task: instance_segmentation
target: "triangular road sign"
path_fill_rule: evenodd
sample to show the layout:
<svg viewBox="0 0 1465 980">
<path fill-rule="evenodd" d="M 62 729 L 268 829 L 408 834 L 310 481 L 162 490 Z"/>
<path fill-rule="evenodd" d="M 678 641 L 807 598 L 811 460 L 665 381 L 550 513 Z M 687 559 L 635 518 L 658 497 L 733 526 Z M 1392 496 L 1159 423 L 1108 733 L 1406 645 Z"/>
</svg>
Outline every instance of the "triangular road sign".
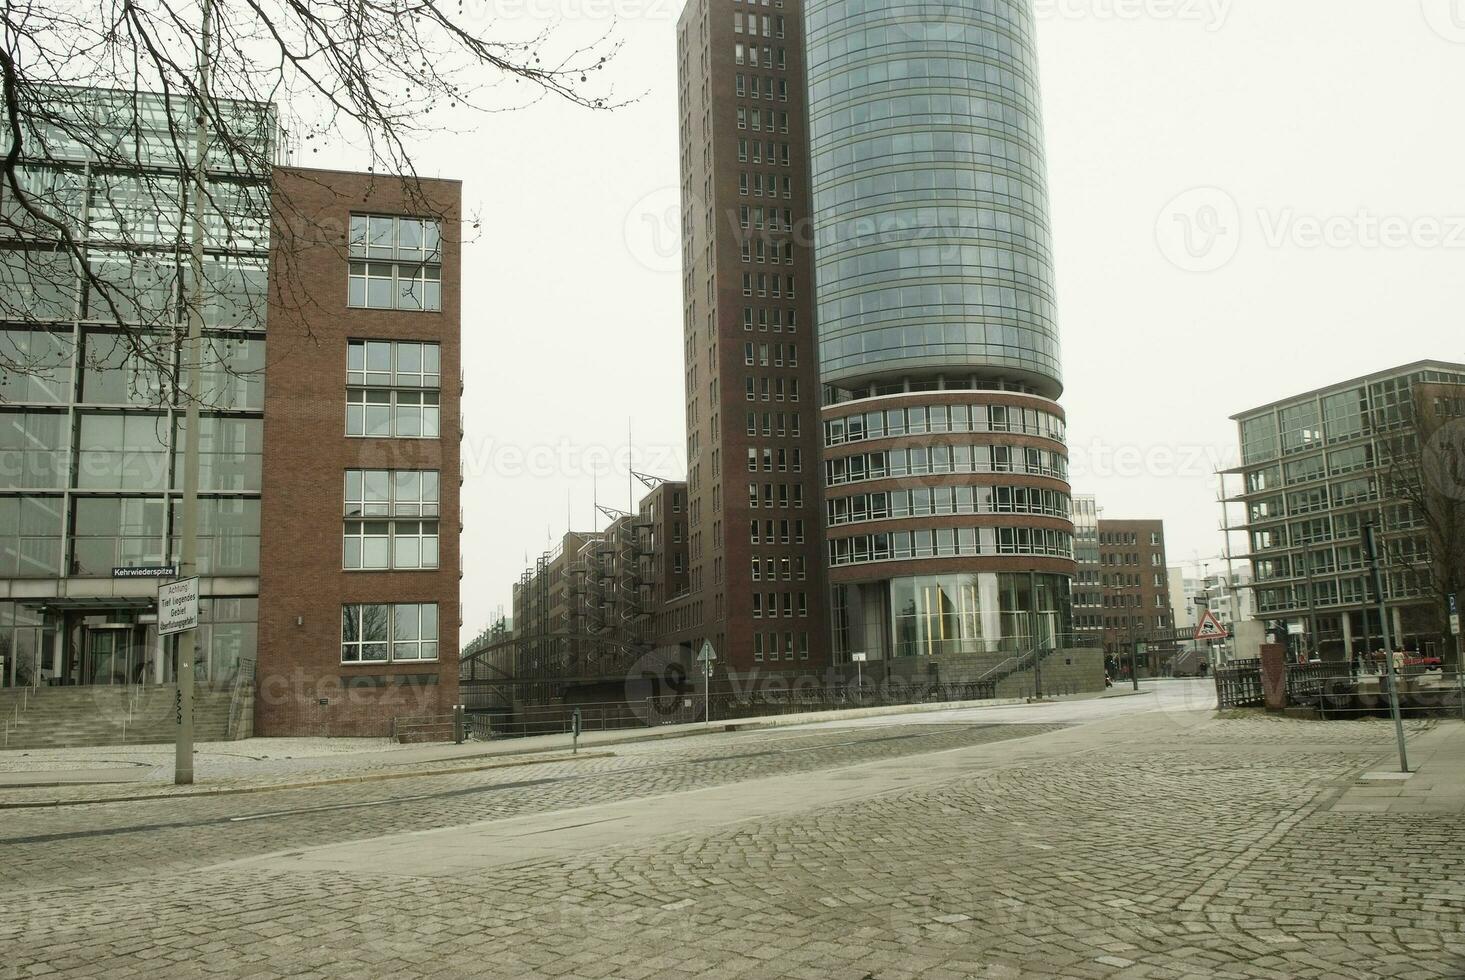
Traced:
<svg viewBox="0 0 1465 980">
<path fill-rule="evenodd" d="M 716 655 L 713 647 L 709 640 L 704 640 L 696 659 L 700 662 L 709 662 L 716 659 Z"/>
<path fill-rule="evenodd" d="M 1194 636 L 1194 640 L 1203 640 L 1224 639 L 1231 635 L 1208 608 L 1204 613 L 1201 620 L 1196 629 Z"/>
</svg>

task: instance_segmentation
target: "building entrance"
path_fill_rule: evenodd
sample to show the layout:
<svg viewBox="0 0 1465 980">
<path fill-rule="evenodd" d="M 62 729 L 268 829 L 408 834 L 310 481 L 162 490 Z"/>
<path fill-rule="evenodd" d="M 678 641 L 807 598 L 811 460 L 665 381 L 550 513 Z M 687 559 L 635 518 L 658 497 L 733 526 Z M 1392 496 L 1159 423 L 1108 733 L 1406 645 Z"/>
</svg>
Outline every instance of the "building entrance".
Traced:
<svg viewBox="0 0 1465 980">
<path fill-rule="evenodd" d="M 79 683 L 93 685 L 149 683 L 152 679 L 147 669 L 150 658 L 136 627 L 131 624 L 117 624 L 97 627 L 88 627 L 85 632 L 84 647 Z"/>
</svg>

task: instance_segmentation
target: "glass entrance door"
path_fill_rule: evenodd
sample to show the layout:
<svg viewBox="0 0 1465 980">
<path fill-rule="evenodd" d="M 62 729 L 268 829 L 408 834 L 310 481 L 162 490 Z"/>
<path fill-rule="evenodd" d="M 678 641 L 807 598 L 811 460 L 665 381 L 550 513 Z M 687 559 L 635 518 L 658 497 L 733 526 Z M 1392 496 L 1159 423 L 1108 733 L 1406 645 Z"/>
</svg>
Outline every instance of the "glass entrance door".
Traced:
<svg viewBox="0 0 1465 980">
<path fill-rule="evenodd" d="M 83 683 L 100 685 L 136 683 L 137 652 L 131 642 L 131 628 L 104 628 L 88 628 L 86 640 Z"/>
</svg>

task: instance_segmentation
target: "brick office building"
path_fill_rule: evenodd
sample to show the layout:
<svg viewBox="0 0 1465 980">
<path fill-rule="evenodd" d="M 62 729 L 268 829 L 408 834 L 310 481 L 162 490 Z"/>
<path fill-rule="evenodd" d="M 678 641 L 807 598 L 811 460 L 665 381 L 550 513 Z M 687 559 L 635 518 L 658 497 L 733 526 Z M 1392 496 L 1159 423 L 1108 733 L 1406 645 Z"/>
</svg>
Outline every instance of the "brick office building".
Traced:
<svg viewBox="0 0 1465 980">
<path fill-rule="evenodd" d="M 459 182 L 438 180 L 404 181 L 359 173 L 276 169 L 270 288 L 271 353 L 264 409 L 263 505 L 260 548 L 260 609 L 256 723 L 257 734 L 386 734 L 393 716 L 444 713 L 456 702 L 458 670 L 460 363 L 459 300 Z"/>
<path fill-rule="evenodd" d="M 1146 645 L 1140 669 L 1152 675 L 1161 671 L 1166 660 L 1178 649 L 1173 634 L 1176 622 L 1171 602 L 1163 520 L 1094 520 L 1095 509 L 1092 496 L 1077 501 L 1085 547 L 1080 549 L 1074 600 L 1076 630 L 1101 644 L 1111 663 L 1128 664 L 1128 656 L 1138 642 Z"/>
<path fill-rule="evenodd" d="M 229 112 L 231 151 L 208 156 L 201 406 L 198 576 L 201 595 L 194 678 L 211 693 L 198 702 L 199 731 L 244 735 L 249 715 L 238 702 L 256 680 L 258 734 L 384 734 L 393 715 L 439 710 L 456 699 L 458 603 L 458 184 L 278 167 L 289 155 L 271 105 L 234 103 Z M 149 706 L 162 706 L 175 675 L 172 644 L 156 632 L 156 587 L 179 565 L 185 404 L 173 385 L 185 295 L 176 257 L 189 246 L 173 135 L 193 114 L 177 99 L 130 91 L 63 89 L 51 108 L 70 107 L 95 139 L 32 139 L 51 155 L 22 161 L 21 178 L 34 206 L 72 227 L 89 229 L 82 253 L 92 272 L 120 286 L 115 310 L 87 288 L 63 252 L 35 252 L 37 227 L 27 227 L 9 199 L 0 211 L 0 314 L 7 349 L 0 380 L 0 687 L 33 687 L 26 704 L 78 711 L 91 727 L 77 736 L 101 743 L 122 736 L 115 721 L 137 714 L 128 739 L 168 737 L 172 730 Z M 90 688 L 79 701 L 64 689 Z"/>
<path fill-rule="evenodd" d="M 733 671 L 803 671 L 829 663 L 819 488 L 819 376 L 811 312 L 812 272 L 808 237 L 807 134 L 801 0 L 772 5 L 732 0 L 693 0 L 684 7 L 677 26 L 680 157 L 682 196 L 685 383 L 687 423 L 689 594 L 677 613 L 688 625 L 665 638 L 697 648 L 705 637 L 715 645 L 722 665 Z"/>
</svg>

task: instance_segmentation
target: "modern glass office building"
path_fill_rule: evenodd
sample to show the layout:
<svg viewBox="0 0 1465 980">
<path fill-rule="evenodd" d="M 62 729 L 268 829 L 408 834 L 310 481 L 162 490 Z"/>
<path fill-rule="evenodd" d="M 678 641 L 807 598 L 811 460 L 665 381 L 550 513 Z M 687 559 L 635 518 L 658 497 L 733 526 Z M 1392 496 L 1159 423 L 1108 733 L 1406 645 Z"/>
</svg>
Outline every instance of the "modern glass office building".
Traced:
<svg viewBox="0 0 1465 980">
<path fill-rule="evenodd" d="M 1362 537 L 1365 525 L 1377 526 L 1390 639 L 1401 648 L 1448 655 L 1454 644 L 1447 632 L 1443 597 L 1435 581 L 1429 522 L 1413 493 L 1399 490 L 1427 457 L 1436 420 L 1460 418 L 1465 400 L 1465 364 L 1424 360 L 1293 396 L 1236 415 L 1242 464 L 1222 474 L 1226 500 L 1244 516 L 1228 530 L 1244 533 L 1251 564 L 1256 617 L 1268 623 L 1272 635 L 1290 637 L 1295 650 L 1337 661 L 1353 659 L 1382 648 L 1384 641 Z"/>
<path fill-rule="evenodd" d="M 1073 539 L 1058 339 L 1033 17 L 1029 0 L 974 3 L 816 0 L 805 7 L 818 347 L 822 383 L 826 525 L 836 657 L 860 651 L 870 657 L 1011 651 L 1052 644 L 1069 632 Z"/>
<path fill-rule="evenodd" d="M 0 685 L 160 683 L 172 676 L 156 632 L 154 600 L 160 569 L 177 564 L 184 408 L 171 384 L 178 370 L 173 332 L 182 328 L 188 262 L 181 196 L 185 186 L 163 97 L 125 92 L 59 89 L 52 104 L 66 122 L 29 130 L 30 160 L 19 169 L 31 208 L 7 194 L 0 206 L 0 505 Z M 274 110 L 264 105 L 237 105 L 230 131 L 237 153 L 219 152 L 209 162 L 210 209 L 205 224 L 206 295 L 201 432 L 200 575 L 208 577 L 198 648 L 200 677 L 223 681 L 255 653 L 258 592 L 266 287 L 270 241 L 270 169 L 279 145 Z M 86 267 L 63 247 L 46 219 L 62 222 L 79 243 Z M 191 133 L 191 110 L 175 98 L 171 124 Z"/>
</svg>

